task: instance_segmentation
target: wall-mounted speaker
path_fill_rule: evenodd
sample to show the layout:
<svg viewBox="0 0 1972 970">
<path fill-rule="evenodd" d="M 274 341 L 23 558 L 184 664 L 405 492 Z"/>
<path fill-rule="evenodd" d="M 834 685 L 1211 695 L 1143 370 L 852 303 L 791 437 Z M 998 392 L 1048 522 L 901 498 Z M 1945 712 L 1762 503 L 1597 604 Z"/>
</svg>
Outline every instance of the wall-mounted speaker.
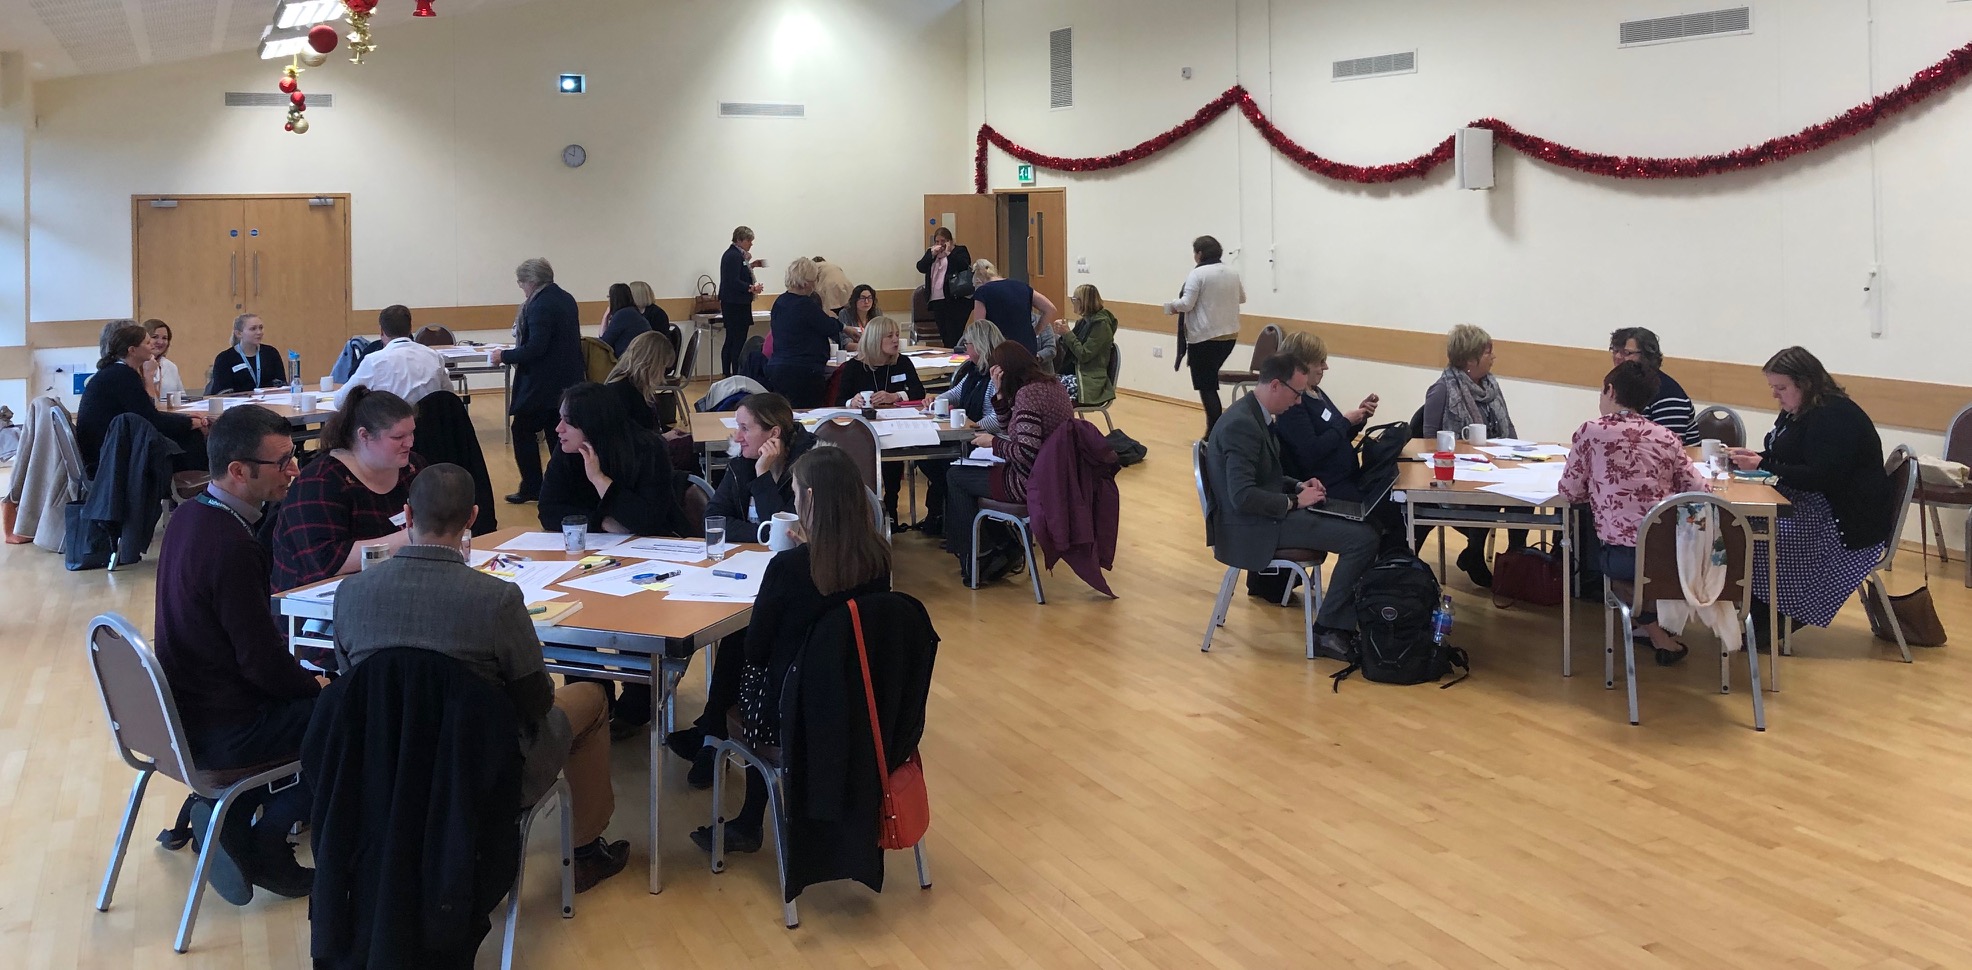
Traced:
<svg viewBox="0 0 1972 970">
<path fill-rule="evenodd" d="M 1490 189 L 1494 187 L 1494 131 L 1484 128 L 1461 128 L 1455 134 L 1455 156 L 1458 185 L 1460 189 Z"/>
</svg>

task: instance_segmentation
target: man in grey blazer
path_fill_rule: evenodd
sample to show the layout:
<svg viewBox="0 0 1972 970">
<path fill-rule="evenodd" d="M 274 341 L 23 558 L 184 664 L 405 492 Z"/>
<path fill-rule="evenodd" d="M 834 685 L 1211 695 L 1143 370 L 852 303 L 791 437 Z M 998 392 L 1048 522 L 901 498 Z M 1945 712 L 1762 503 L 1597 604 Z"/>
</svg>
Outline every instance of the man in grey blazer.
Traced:
<svg viewBox="0 0 1972 970">
<path fill-rule="evenodd" d="M 1325 489 L 1317 478 L 1300 483 L 1284 475 L 1272 421 L 1301 397 L 1307 382 L 1306 366 L 1284 354 L 1275 354 L 1259 367 L 1257 389 L 1234 403 L 1211 429 L 1207 455 L 1214 492 L 1215 520 L 1211 525 L 1215 555 L 1221 562 L 1247 570 L 1264 570 L 1278 549 L 1308 549 L 1331 552 L 1337 556 L 1316 623 L 1320 652 L 1338 659 L 1347 658 L 1355 624 L 1351 608 L 1353 585 L 1374 561 L 1381 541 L 1375 528 L 1369 524 L 1305 511 L 1326 501 Z"/>
<path fill-rule="evenodd" d="M 467 566 L 460 541 L 477 515 L 472 477 L 457 464 L 437 464 L 424 469 L 412 483 L 404 513 L 410 541 L 390 558 L 344 580 L 336 592 L 334 610 L 339 669 L 346 672 L 380 650 L 404 647 L 430 650 L 457 659 L 473 673 L 502 687 L 511 699 L 521 728 L 518 742 L 522 755 L 522 806 L 532 805 L 547 792 L 560 772 L 570 783 L 576 855 L 574 881 L 578 893 L 623 870 L 628 861 L 628 841 L 606 842 L 602 836 L 613 814 L 614 797 L 610 774 L 606 695 L 601 685 L 585 682 L 554 688 L 520 587 Z"/>
</svg>

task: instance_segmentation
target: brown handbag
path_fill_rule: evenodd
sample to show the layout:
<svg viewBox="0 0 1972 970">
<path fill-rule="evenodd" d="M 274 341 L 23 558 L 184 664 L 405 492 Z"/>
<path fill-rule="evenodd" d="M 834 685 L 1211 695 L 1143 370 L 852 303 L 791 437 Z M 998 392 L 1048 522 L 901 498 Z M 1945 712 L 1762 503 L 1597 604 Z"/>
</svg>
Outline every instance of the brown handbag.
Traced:
<svg viewBox="0 0 1972 970">
<path fill-rule="evenodd" d="M 717 284 L 710 275 L 701 275 L 698 279 L 696 287 L 697 292 L 694 298 L 692 311 L 693 315 L 704 314 L 717 314 L 721 312 L 721 306 L 717 293 Z"/>
<path fill-rule="evenodd" d="M 1517 549 L 1510 549 L 1495 555 L 1492 567 L 1494 581 L 1492 588 L 1494 605 L 1498 608 L 1508 608 L 1518 602 L 1541 606 L 1555 606 L 1561 604 L 1564 593 L 1564 568 L 1559 556 L 1550 549 L 1535 545 Z"/>
<path fill-rule="evenodd" d="M 1897 642 L 1896 631 L 1901 630 L 1904 642 L 1910 646 L 1936 647 L 1945 645 L 1947 637 L 1934 605 L 1928 586 L 1928 555 L 1924 560 L 1924 583 L 1911 592 L 1900 595 L 1887 595 L 1887 589 L 1865 579 L 1860 590 L 1870 628 L 1876 638 L 1893 643 Z M 1893 615 L 1897 624 L 1894 630 L 1889 620 Z M 1894 536 L 1888 541 L 1897 542 Z"/>
</svg>

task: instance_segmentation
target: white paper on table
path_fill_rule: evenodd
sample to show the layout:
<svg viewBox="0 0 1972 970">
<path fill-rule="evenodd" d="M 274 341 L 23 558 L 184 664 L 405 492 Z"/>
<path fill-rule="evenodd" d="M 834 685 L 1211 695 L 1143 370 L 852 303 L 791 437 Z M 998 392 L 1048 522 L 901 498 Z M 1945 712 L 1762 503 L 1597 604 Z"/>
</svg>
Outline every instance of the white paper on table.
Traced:
<svg viewBox="0 0 1972 970">
<path fill-rule="evenodd" d="M 935 420 L 887 420 L 876 424 L 882 444 L 887 448 L 934 446 L 940 443 L 939 422 Z"/>
<path fill-rule="evenodd" d="M 294 598 L 317 602 L 331 602 L 342 580 L 339 578 L 305 591 L 286 594 Z"/>
<path fill-rule="evenodd" d="M 989 464 L 1003 464 L 1005 460 L 994 453 L 990 447 L 975 447 L 967 456 L 965 460 L 973 462 L 983 462 Z"/>
<path fill-rule="evenodd" d="M 675 583 L 687 577 L 709 571 L 699 567 L 667 563 L 661 566 L 653 564 L 633 564 L 597 573 L 591 573 L 560 583 L 562 587 L 619 596 L 628 596 L 648 591 L 646 585 L 632 581 L 639 576 L 678 572 L 679 576 L 651 582 Z"/>
<path fill-rule="evenodd" d="M 672 598 L 698 596 L 714 596 L 723 601 L 739 600 L 749 602 L 757 595 L 764 573 L 774 554 L 766 551 L 749 550 L 729 556 L 721 562 L 713 564 L 702 572 L 689 573 L 672 582 L 670 592 Z M 744 577 L 716 576 L 715 572 L 738 574 Z"/>
<path fill-rule="evenodd" d="M 496 547 L 503 551 L 563 551 L 565 547 L 562 534 L 558 532 L 526 532 Z M 586 535 L 585 550 L 593 552 L 609 549 L 633 537 L 625 535 L 590 532 Z"/>
<path fill-rule="evenodd" d="M 1469 482 L 1526 484 L 1531 486 L 1539 484 L 1541 480 L 1516 468 L 1468 468 L 1460 465 L 1454 469 L 1454 480 Z"/>
<path fill-rule="evenodd" d="M 1514 460 L 1526 460 L 1532 458 L 1565 458 L 1569 453 L 1569 449 L 1558 445 L 1538 444 L 1529 446 L 1505 447 L 1481 446 L 1479 450 L 1497 459 Z"/>
<path fill-rule="evenodd" d="M 666 602 L 692 602 L 735 603 L 752 604 L 758 593 L 702 591 L 680 591 L 674 588 L 666 594 Z"/>
<path fill-rule="evenodd" d="M 720 419 L 723 426 L 730 429 L 737 429 L 737 423 L 736 418 L 729 417 Z"/>
<path fill-rule="evenodd" d="M 1525 483 L 1511 482 L 1484 486 L 1480 490 L 1498 494 L 1521 501 L 1533 506 L 1544 506 L 1550 504 L 1558 495 L 1558 490 L 1544 489 Z"/>
<path fill-rule="evenodd" d="M 558 581 L 578 564 L 574 562 L 562 561 L 529 561 L 510 564 L 497 572 L 481 570 L 487 574 L 522 587 L 544 587 Z"/>
<path fill-rule="evenodd" d="M 1489 444 L 1505 446 L 1523 446 L 1536 444 L 1536 442 L 1514 438 L 1492 438 L 1487 440 Z"/>
<path fill-rule="evenodd" d="M 627 542 L 613 548 L 611 554 L 627 558 L 664 560 L 670 562 L 695 563 L 706 559 L 706 542 L 702 539 L 647 537 Z"/>
<path fill-rule="evenodd" d="M 491 559 L 496 554 L 489 550 L 474 550 L 468 555 L 466 560 L 468 565 L 476 568 Z"/>
</svg>

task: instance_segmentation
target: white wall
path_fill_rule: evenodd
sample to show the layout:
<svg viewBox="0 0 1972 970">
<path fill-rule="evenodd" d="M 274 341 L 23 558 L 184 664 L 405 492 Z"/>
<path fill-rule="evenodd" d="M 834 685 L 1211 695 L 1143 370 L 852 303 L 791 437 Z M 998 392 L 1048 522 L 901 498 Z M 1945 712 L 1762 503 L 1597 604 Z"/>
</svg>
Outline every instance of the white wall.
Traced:
<svg viewBox="0 0 1972 970">
<path fill-rule="evenodd" d="M 792 257 L 823 254 L 879 288 L 911 285 L 923 194 L 966 184 L 969 141 L 964 125 L 964 18 L 954 0 L 768 0 L 748 4 L 564 0 L 416 21 L 378 31 L 379 51 L 358 68 L 340 53 L 302 76 L 303 91 L 336 95 L 335 108 L 310 110 L 311 132 L 299 137 L 281 131 L 281 110 L 223 108 L 222 91 L 273 91 L 280 67 L 246 52 L 129 73 L 50 81 L 35 90 L 40 127 L 34 134 L 31 320 L 48 321 L 126 316 L 131 312 L 130 195 L 154 193 L 351 192 L 354 307 L 483 305 L 518 301 L 510 272 L 523 257 L 545 254 L 578 299 L 601 300 L 610 281 L 647 278 L 662 297 L 688 296 L 699 273 L 713 273 L 734 225 L 751 225 L 774 274 Z M 805 121 L 727 120 L 715 117 L 717 100 L 803 101 Z M 589 94 L 559 96 L 553 81 L 560 72 L 586 73 Z M 587 166 L 569 171 L 559 160 L 569 142 L 588 148 Z"/>
</svg>

